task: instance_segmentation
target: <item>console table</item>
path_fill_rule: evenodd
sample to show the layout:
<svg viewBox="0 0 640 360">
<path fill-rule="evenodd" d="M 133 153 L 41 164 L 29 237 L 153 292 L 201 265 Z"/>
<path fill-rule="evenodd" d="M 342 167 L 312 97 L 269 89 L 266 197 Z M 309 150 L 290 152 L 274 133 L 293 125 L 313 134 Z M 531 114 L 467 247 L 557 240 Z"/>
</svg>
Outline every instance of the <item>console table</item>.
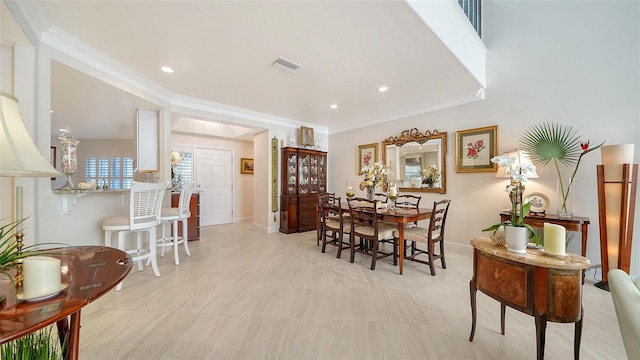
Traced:
<svg viewBox="0 0 640 360">
<path fill-rule="evenodd" d="M 590 262 L 587 258 L 569 253 L 563 257 L 550 256 L 537 249 L 528 249 L 526 254 L 518 254 L 507 251 L 506 247 L 496 245 L 487 238 L 474 238 L 470 242 L 474 249 L 473 256 L 473 276 L 470 282 L 470 292 L 472 316 L 472 326 L 469 341 L 473 341 L 475 333 L 477 315 L 476 306 L 477 289 L 501 303 L 501 334 L 505 335 L 505 318 L 506 306 L 535 317 L 537 359 L 544 359 L 545 334 L 547 321 L 566 323 L 575 322 L 574 358 L 578 360 L 582 326 L 582 270 L 590 267 Z"/>
<path fill-rule="evenodd" d="M 68 288 L 57 295 L 45 300 L 32 302 L 24 301 L 16 303 L 15 296 L 7 296 L 7 304 L 0 312 L 0 343 L 4 343 L 18 338 L 57 322 L 61 345 L 67 336 L 67 347 L 63 349 L 63 355 L 65 359 L 78 359 L 80 327 L 80 309 L 106 293 L 122 281 L 132 268 L 131 257 L 121 250 L 102 246 L 80 246 L 47 250 L 47 255 L 61 259 L 62 275 L 62 282 L 69 284 Z"/>
<path fill-rule="evenodd" d="M 590 219 L 587 217 L 573 216 L 570 219 L 562 218 L 555 214 L 537 215 L 530 215 L 525 216 L 524 222 L 534 227 L 542 228 L 545 222 L 560 225 L 566 228 L 567 231 L 581 232 L 581 254 L 584 258 L 586 254 L 588 232 L 588 227 L 590 223 Z M 511 216 L 511 211 L 504 211 L 500 213 L 501 221 L 509 221 Z"/>
</svg>

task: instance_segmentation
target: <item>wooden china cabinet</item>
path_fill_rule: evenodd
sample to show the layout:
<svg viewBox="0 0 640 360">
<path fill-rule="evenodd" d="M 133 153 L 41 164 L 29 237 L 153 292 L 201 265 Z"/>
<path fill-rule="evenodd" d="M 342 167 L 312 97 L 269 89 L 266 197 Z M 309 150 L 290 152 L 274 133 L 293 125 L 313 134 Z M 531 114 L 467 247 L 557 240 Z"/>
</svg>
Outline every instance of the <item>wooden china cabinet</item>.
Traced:
<svg viewBox="0 0 640 360">
<path fill-rule="evenodd" d="M 325 193 L 327 189 L 327 153 L 322 151 L 301 148 L 285 147 L 281 150 L 282 154 L 281 159 L 282 166 L 281 171 L 281 181 L 282 185 L 280 203 L 280 232 L 287 233 L 302 232 L 316 229 L 317 193 Z"/>
</svg>

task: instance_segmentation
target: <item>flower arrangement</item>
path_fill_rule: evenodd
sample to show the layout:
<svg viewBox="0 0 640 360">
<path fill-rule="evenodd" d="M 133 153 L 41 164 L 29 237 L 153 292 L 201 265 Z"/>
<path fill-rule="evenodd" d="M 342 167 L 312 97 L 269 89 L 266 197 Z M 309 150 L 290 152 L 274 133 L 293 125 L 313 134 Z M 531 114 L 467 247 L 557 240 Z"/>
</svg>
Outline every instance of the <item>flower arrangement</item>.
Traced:
<svg viewBox="0 0 640 360">
<path fill-rule="evenodd" d="M 360 182 L 359 186 L 360 190 L 364 190 L 368 188 L 372 189 L 380 185 L 386 177 L 388 170 L 387 166 L 376 162 L 371 167 L 367 166 L 362 169 L 361 175 L 364 175 L 364 179 Z"/>
<path fill-rule="evenodd" d="M 581 160 L 584 155 L 602 146 L 604 142 L 594 147 L 590 147 L 589 141 L 582 142 L 576 131 L 569 126 L 565 126 L 553 123 L 552 124 L 545 123 L 529 128 L 522 136 L 520 140 L 522 150 L 528 151 L 533 162 L 539 164 L 546 165 L 553 160 L 557 172 L 561 199 L 561 204 L 558 210 L 567 213 L 571 210 L 567 208 L 567 199 Z M 560 163 L 566 166 L 576 165 L 567 184 L 563 183 L 561 174 Z"/>
<path fill-rule="evenodd" d="M 433 184 L 437 182 L 440 178 L 440 172 L 438 167 L 434 163 L 427 168 L 423 169 L 422 170 L 421 172 L 423 180 L 423 183 L 429 184 Z"/>
<path fill-rule="evenodd" d="M 535 166 L 530 163 L 525 163 L 519 162 L 520 165 L 516 165 L 516 158 L 507 155 L 492 157 L 491 162 L 505 168 L 510 177 L 510 183 L 506 186 L 505 191 L 510 194 L 512 207 L 510 220 L 496 224 L 482 230 L 483 231 L 493 231 L 494 236 L 501 226 L 508 225 L 516 227 L 525 227 L 529 229 L 529 237 L 534 239 L 537 245 L 539 240 L 537 235 L 532 227 L 524 222 L 525 217 L 529 212 L 531 204 L 528 202 L 523 204 L 522 198 L 524 190 L 523 183 L 528 181 L 526 173 L 535 171 Z"/>
</svg>

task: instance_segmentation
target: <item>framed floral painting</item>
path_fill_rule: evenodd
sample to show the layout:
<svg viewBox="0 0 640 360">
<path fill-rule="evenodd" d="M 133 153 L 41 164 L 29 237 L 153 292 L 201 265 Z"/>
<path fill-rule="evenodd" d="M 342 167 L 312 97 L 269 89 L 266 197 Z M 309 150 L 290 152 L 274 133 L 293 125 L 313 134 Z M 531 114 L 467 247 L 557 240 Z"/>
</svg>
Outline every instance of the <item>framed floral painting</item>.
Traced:
<svg viewBox="0 0 640 360">
<path fill-rule="evenodd" d="M 491 163 L 490 159 L 497 155 L 498 145 L 498 132 L 497 134 L 498 125 L 458 131 L 456 133 L 456 173 L 473 172 L 494 172 L 498 169 L 496 164 Z"/>
<path fill-rule="evenodd" d="M 371 166 L 378 160 L 378 143 L 369 144 L 361 145 L 357 147 L 357 174 L 360 175 L 364 167 Z"/>
</svg>

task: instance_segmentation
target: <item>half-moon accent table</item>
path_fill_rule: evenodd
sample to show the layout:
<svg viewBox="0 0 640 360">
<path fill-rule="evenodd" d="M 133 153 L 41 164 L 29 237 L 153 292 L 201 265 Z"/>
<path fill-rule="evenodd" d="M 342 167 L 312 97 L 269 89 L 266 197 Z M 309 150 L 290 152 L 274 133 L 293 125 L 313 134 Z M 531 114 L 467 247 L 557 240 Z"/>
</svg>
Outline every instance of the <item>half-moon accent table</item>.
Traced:
<svg viewBox="0 0 640 360">
<path fill-rule="evenodd" d="M 590 262 L 587 258 L 573 254 L 560 257 L 547 255 L 536 249 L 528 249 L 526 254 L 518 254 L 507 251 L 506 247 L 495 245 L 491 240 L 484 238 L 474 238 L 470 242 L 473 247 L 473 276 L 470 282 L 470 292 L 472 316 L 472 326 L 469 341 L 473 341 L 476 325 L 476 295 L 477 289 L 501 303 L 501 334 L 505 335 L 505 314 L 506 306 L 535 317 L 537 357 L 540 360 L 544 358 L 545 335 L 547 321 L 566 323 L 575 322 L 574 358 L 578 360 L 582 325 L 582 270 L 590 267 Z"/>
<path fill-rule="evenodd" d="M 62 282 L 69 284 L 68 288 L 57 295 L 45 300 L 31 302 L 25 301 L 19 301 L 16 305 L 16 299 L 12 296 L 7 296 L 7 303 L 5 308 L 0 311 L 0 343 L 4 343 L 18 338 L 57 322 L 61 345 L 64 338 L 68 337 L 67 341 L 68 345 L 63 354 L 65 359 L 78 359 L 80 327 L 80 309 L 106 293 L 123 280 L 130 271 L 132 266 L 131 257 L 123 251 L 113 248 L 102 246 L 79 246 L 47 250 L 47 255 L 61 259 Z"/>
</svg>

